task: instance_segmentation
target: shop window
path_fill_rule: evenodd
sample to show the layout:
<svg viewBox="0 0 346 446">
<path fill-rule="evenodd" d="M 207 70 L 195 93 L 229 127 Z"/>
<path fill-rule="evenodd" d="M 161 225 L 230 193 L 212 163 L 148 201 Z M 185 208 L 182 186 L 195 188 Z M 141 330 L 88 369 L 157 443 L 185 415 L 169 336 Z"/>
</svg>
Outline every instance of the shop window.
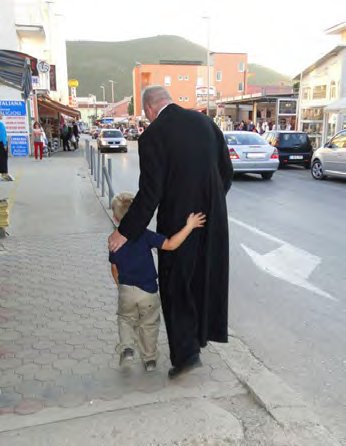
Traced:
<svg viewBox="0 0 346 446">
<path fill-rule="evenodd" d="M 312 99 L 325 99 L 327 96 L 327 89 L 326 85 L 319 85 L 321 86 L 317 86 L 313 87 Z"/>
<path fill-rule="evenodd" d="M 336 97 L 336 85 L 335 81 L 331 81 L 330 88 L 330 99 L 335 99 Z"/>
<path fill-rule="evenodd" d="M 220 82 L 221 80 L 222 82 L 222 71 L 217 71 L 216 74 L 216 81 Z"/>
<path fill-rule="evenodd" d="M 164 85 L 167 86 L 171 86 L 171 76 L 165 76 L 164 79 Z"/>
<path fill-rule="evenodd" d="M 244 88 L 244 86 L 243 82 L 239 82 L 241 83 L 238 83 L 238 92 L 243 92 Z"/>
</svg>

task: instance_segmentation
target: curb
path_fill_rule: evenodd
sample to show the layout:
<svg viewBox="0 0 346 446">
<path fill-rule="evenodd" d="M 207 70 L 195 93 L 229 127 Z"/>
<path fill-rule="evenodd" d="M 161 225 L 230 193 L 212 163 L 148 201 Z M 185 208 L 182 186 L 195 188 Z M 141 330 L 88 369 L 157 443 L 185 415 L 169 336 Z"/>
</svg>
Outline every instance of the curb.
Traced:
<svg viewBox="0 0 346 446">
<path fill-rule="evenodd" d="M 300 395 L 290 387 L 279 377 L 263 365 L 253 354 L 247 345 L 230 329 L 229 344 L 221 344 L 211 343 L 213 347 L 230 369 L 244 386 L 253 396 L 260 406 L 264 408 L 277 423 L 285 429 L 294 433 L 300 440 L 304 439 L 304 446 L 312 445 L 315 446 L 342 446 L 325 427 L 320 423 L 319 419 L 310 407 L 304 401 L 301 395 Z"/>
</svg>

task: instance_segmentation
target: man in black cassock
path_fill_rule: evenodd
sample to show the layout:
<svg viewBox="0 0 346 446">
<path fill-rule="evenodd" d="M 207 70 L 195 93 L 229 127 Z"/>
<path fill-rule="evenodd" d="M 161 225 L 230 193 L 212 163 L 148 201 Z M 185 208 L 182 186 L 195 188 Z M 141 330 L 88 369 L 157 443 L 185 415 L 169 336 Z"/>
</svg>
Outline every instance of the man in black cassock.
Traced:
<svg viewBox="0 0 346 446">
<path fill-rule="evenodd" d="M 170 379 L 201 364 L 199 356 L 201 346 L 205 348 L 207 341 L 228 342 L 228 288 L 229 266 L 228 222 L 225 196 L 231 185 L 233 170 L 227 147 L 222 133 L 210 118 L 199 112 L 184 109 L 173 103 L 167 91 L 161 86 L 151 86 L 144 91 L 142 100 L 145 113 L 151 123 L 139 139 L 140 176 L 139 181 L 139 190 L 128 212 L 117 230 L 109 236 L 109 250 L 116 251 L 128 240 L 136 239 L 148 225 L 157 207 L 157 232 L 169 237 L 183 227 L 190 212 L 204 212 L 208 218 L 204 228 L 194 231 L 177 251 L 159 252 L 158 272 L 161 301 L 168 337 L 172 367 L 168 372 Z"/>
</svg>

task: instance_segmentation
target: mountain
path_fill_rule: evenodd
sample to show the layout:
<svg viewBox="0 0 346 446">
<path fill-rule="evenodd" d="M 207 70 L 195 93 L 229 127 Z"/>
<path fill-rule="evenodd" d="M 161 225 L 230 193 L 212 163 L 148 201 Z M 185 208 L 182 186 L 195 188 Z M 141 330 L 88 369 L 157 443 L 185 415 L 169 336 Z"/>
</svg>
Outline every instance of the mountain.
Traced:
<svg viewBox="0 0 346 446">
<path fill-rule="evenodd" d="M 114 85 L 115 100 L 119 100 L 126 96 L 132 96 L 132 70 L 136 62 L 156 64 L 161 60 L 189 60 L 206 62 L 206 48 L 178 36 L 164 35 L 120 42 L 74 41 L 66 41 L 68 72 L 69 79 L 78 79 L 79 85 L 77 95 L 81 97 L 95 94 L 98 100 L 103 100 L 101 85 L 105 85 L 106 100 L 111 102 L 111 84 L 109 80 L 117 81 Z M 289 79 L 288 77 L 262 66 L 250 64 L 249 71 L 254 74 L 249 79 L 249 85 L 260 85 L 277 84 L 281 81 Z"/>
<path fill-rule="evenodd" d="M 264 66 L 256 64 L 248 64 L 248 85 L 264 86 L 277 85 L 282 83 L 286 85 L 288 84 L 291 85 L 292 83 L 291 78 L 278 72 Z"/>
</svg>

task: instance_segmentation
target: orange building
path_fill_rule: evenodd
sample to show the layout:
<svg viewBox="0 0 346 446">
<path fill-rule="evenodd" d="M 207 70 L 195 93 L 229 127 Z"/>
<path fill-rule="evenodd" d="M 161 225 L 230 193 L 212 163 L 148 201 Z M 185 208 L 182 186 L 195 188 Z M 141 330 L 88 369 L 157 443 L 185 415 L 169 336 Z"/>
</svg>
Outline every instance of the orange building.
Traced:
<svg viewBox="0 0 346 446">
<path fill-rule="evenodd" d="M 206 108 L 208 88 L 208 67 L 200 62 L 186 61 L 161 61 L 160 64 L 137 64 L 133 71 L 133 84 L 134 112 L 135 116 L 142 116 L 141 92 L 147 87 L 151 85 L 162 85 L 168 90 L 174 102 L 185 108 L 202 110 Z M 210 57 L 209 86 L 209 98 L 212 109 L 214 101 L 222 96 L 233 96 L 245 94 L 246 86 L 247 60 L 247 54 L 243 53 L 211 53 Z"/>
</svg>

